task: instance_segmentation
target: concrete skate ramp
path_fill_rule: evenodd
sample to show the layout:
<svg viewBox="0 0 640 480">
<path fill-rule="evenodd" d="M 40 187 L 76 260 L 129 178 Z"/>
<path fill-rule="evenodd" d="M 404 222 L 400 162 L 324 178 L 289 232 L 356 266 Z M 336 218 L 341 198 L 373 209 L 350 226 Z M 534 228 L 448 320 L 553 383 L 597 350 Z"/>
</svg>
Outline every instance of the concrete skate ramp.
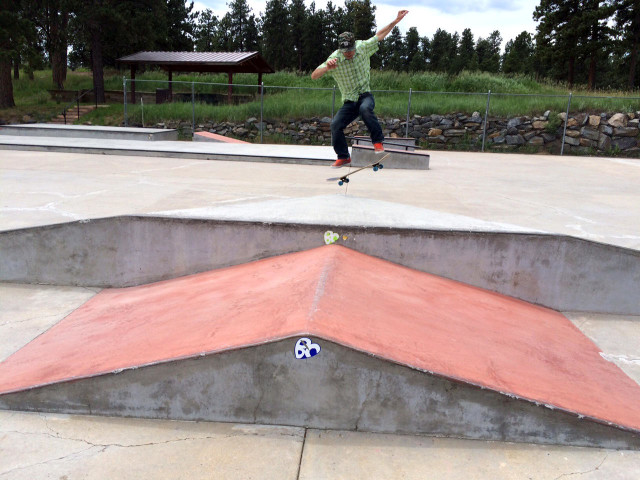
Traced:
<svg viewBox="0 0 640 480">
<path fill-rule="evenodd" d="M 613 364 L 600 357 L 598 348 L 561 314 L 514 299 L 377 259 L 338 245 L 333 245 L 149 285 L 101 292 L 46 333 L 0 364 L 0 404 L 2 408 L 165 418 L 267 423 L 377 431 L 435 434 L 501 440 L 640 448 L 640 387 Z M 323 348 L 315 357 L 296 360 L 293 349 L 299 337 L 310 337 Z"/>
<path fill-rule="evenodd" d="M 130 127 L 121 127 L 74 125 L 42 124 L 16 124 L 14 125 L 5 125 L 0 128 L 0 135 L 7 135 L 23 137 L 44 137 L 67 138 L 88 138 L 96 140 L 113 140 L 164 141 L 173 141 L 178 140 L 178 131 L 174 129 L 140 128 Z"/>
</svg>

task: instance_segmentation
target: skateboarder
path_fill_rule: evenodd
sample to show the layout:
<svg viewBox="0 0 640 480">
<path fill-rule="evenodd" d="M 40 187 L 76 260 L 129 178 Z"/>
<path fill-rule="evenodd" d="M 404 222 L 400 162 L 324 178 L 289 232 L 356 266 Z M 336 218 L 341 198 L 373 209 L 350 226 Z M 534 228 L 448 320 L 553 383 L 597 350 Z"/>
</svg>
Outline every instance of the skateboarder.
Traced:
<svg viewBox="0 0 640 480">
<path fill-rule="evenodd" d="M 339 49 L 333 52 L 324 63 L 317 67 L 311 75 L 312 79 L 318 79 L 329 72 L 337 83 L 342 95 L 343 106 L 339 110 L 331 123 L 332 139 L 332 145 L 337 155 L 337 160 L 331 167 L 338 168 L 350 164 L 351 161 L 345 136 L 344 129 L 360 115 L 369 131 L 375 152 L 380 153 L 384 152 L 383 142 L 384 136 L 377 118 L 374 113 L 375 101 L 370 88 L 370 57 L 379 49 L 379 44 L 406 15 L 408 10 L 400 10 L 395 20 L 380 30 L 370 39 L 356 41 L 353 33 L 345 32 L 339 35 Z"/>
</svg>

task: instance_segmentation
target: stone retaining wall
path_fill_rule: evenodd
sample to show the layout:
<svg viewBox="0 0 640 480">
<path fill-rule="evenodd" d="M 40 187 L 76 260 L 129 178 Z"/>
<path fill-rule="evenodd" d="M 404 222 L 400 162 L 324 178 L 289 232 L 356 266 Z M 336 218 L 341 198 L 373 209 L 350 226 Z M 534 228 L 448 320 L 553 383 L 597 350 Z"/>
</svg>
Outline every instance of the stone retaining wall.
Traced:
<svg viewBox="0 0 640 480">
<path fill-rule="evenodd" d="M 640 112 L 590 114 L 582 113 L 570 115 L 567 124 L 564 151 L 582 154 L 623 154 L 627 156 L 640 156 Z M 528 150 L 556 153 L 561 151 L 565 113 L 555 114 L 546 111 L 542 116 L 523 116 L 507 118 L 490 117 L 486 128 L 485 149 L 516 150 L 524 147 Z M 485 126 L 483 117 L 476 111 L 471 116 L 462 114 L 432 115 L 414 115 L 409 121 L 408 135 L 415 138 L 419 144 L 429 148 L 480 149 Z M 263 122 L 263 136 L 268 142 L 330 145 L 330 117 L 298 120 Z M 198 125 L 196 129 L 256 142 L 260 135 L 260 121 L 256 118 L 249 118 L 244 123 L 214 122 Z M 407 130 L 407 119 L 389 118 L 380 118 L 385 136 L 394 137 L 404 137 Z M 368 135 L 363 121 L 356 121 L 346 128 L 346 135 Z M 183 122 L 175 125 L 167 123 L 168 128 L 190 128 L 192 124 Z"/>
</svg>

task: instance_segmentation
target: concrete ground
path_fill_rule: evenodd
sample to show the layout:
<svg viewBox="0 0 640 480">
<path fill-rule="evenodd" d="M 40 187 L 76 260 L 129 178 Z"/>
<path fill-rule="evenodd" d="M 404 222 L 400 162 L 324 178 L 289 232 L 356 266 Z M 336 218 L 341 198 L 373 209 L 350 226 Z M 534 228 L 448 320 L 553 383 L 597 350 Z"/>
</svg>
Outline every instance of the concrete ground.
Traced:
<svg viewBox="0 0 640 480">
<path fill-rule="evenodd" d="M 0 231 L 105 216 L 234 205 L 256 201 L 346 194 L 551 232 L 557 232 L 640 250 L 639 160 L 433 152 L 430 171 L 387 170 L 357 174 L 347 188 L 324 181 L 336 173 L 325 166 L 232 162 L 5 150 L 0 153 Z M 640 479 L 640 452 L 521 444 L 304 429 L 294 427 L 89 417 L 2 411 L 0 415 L 0 479 L 151 478 L 333 478 L 552 479 L 572 477 L 590 479 Z M 78 287 L 10 284 L 0 284 L 0 360 L 6 358 L 91 298 L 98 290 Z M 640 384 L 640 317 L 566 312 L 567 317 L 602 349 L 604 357 L 620 366 L 634 380 Z"/>
</svg>

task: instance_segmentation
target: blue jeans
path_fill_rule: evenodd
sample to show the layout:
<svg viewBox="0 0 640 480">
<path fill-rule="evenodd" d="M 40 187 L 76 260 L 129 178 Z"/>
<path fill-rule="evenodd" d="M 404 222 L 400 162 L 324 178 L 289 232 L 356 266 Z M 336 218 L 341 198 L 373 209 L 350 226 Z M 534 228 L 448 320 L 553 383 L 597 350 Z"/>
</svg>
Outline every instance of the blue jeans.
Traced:
<svg viewBox="0 0 640 480">
<path fill-rule="evenodd" d="M 378 143 L 384 141 L 384 136 L 381 127 L 374 112 L 375 102 L 373 95 L 369 92 L 361 94 L 357 102 L 349 101 L 345 102 L 339 110 L 331 123 L 332 140 L 332 145 L 339 159 L 345 159 L 350 157 L 347 142 L 344 133 L 344 129 L 352 122 L 360 116 L 368 129 L 373 143 Z"/>
</svg>

